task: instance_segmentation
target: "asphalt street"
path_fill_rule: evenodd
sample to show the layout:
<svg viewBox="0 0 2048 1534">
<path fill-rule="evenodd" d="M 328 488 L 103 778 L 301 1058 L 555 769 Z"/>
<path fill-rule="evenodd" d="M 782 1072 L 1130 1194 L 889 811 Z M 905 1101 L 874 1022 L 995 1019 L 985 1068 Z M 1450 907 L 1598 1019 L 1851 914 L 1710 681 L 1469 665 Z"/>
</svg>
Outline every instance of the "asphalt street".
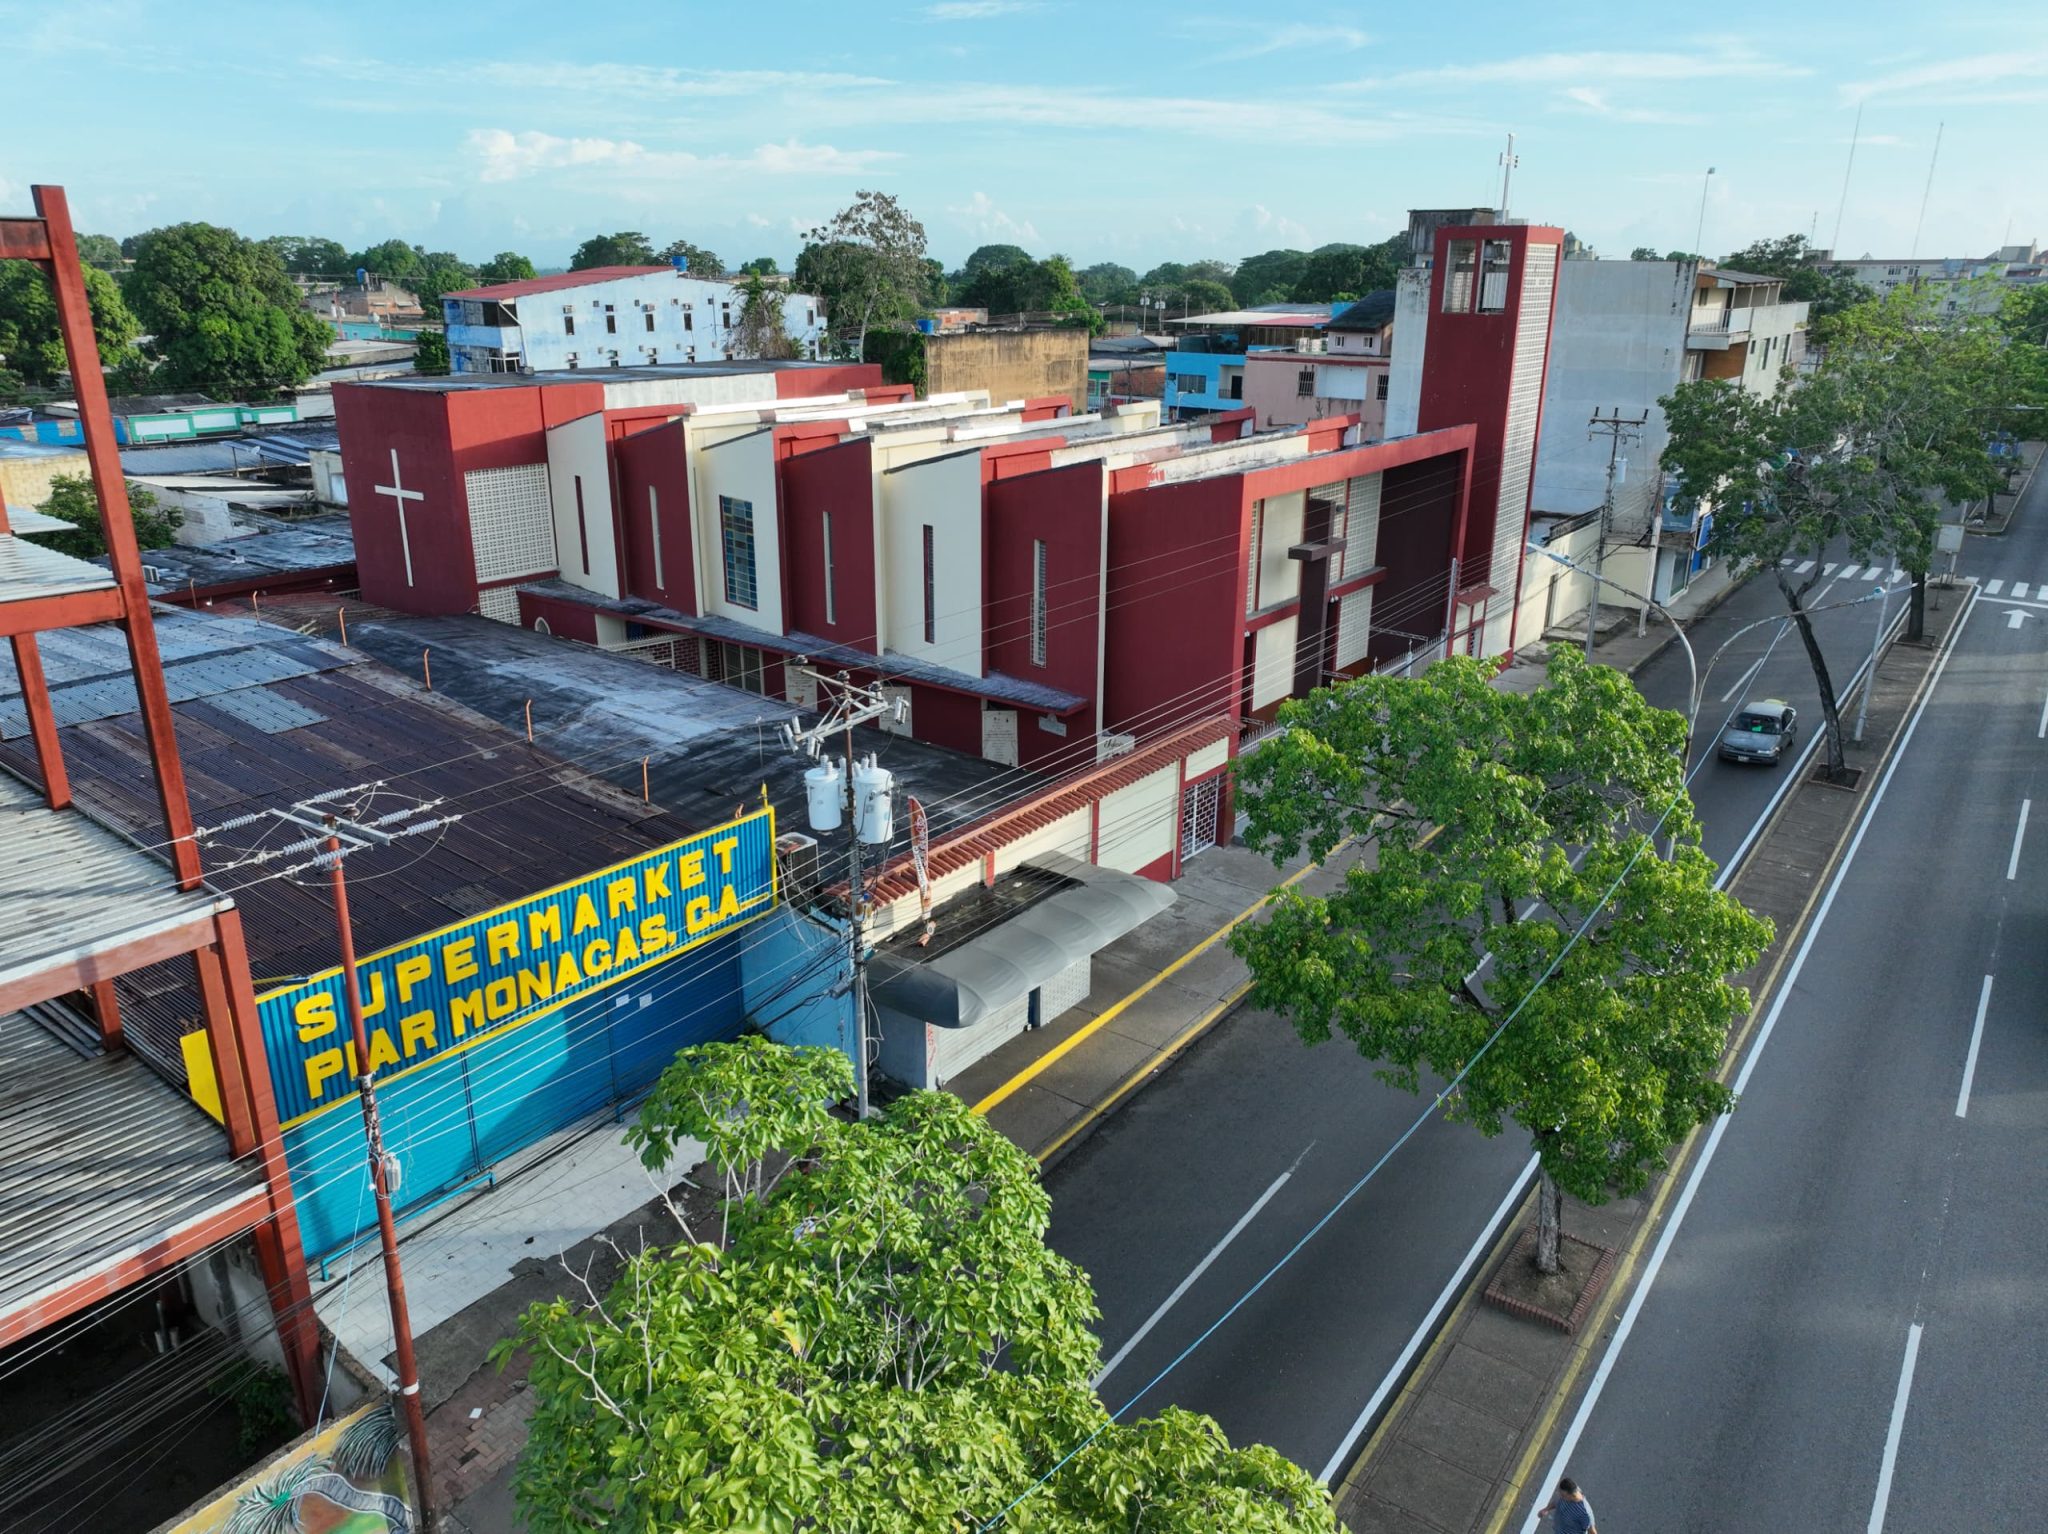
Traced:
<svg viewBox="0 0 2048 1534">
<path fill-rule="evenodd" d="M 1787 1528 L 2025 1529 L 2048 1507 L 2048 1361 L 2040 1342 L 2048 1312 L 2048 1225 L 2039 1216 L 2043 1170 L 2048 1167 L 2048 1032 L 2040 999 L 2048 982 L 2048 603 L 2048 481 L 2039 480 L 2005 540 L 1973 540 L 1963 568 L 1979 575 L 1980 594 L 1887 779 L 1880 780 L 1846 866 L 1746 1060 L 1742 1096 L 1679 1201 L 1555 1466 L 1584 1484 L 1605 1529 L 1713 1529 L 1753 1518 Z"/>
<path fill-rule="evenodd" d="M 1384 1087 L 1345 1041 L 1308 1049 L 1283 1019 L 1247 1009 L 1227 1020 L 1052 1171 L 1053 1245 L 1091 1272 L 1103 1312 L 1104 1400 L 1143 1415 L 1173 1403 L 1214 1415 L 1235 1442 L 1266 1442 L 1314 1472 L 1336 1474 L 1378 1402 L 1525 1176 L 1530 1148 L 1517 1133 L 1487 1141 L 1466 1126 L 1430 1121 L 1263 1289 L 1243 1298 L 1413 1123 L 1427 1101 Z M 1711 760 L 1717 725 L 1747 697 L 1773 693 L 1795 703 L 1808 738 L 1821 721 L 1810 672 L 1796 635 L 1771 622 L 1734 641 L 1708 676 L 1694 756 L 1706 759 L 1693 781 L 1710 853 L 1724 860 L 1742 845 L 1791 775 L 1790 770 L 1737 767 Z M 1701 662 L 1741 627 L 1783 610 L 1774 582 L 1755 579 L 1692 629 Z M 1818 630 L 1839 687 L 1866 655 L 1877 612 L 1867 605 L 1821 615 Z M 1655 702 L 1683 707 L 1687 668 L 1674 647 L 1641 680 Z M 1889 579 L 1865 580 L 1839 571 L 1827 601 L 1844 601 Z M 1891 587 L 1893 612 L 1906 600 L 1902 583 Z"/>
</svg>

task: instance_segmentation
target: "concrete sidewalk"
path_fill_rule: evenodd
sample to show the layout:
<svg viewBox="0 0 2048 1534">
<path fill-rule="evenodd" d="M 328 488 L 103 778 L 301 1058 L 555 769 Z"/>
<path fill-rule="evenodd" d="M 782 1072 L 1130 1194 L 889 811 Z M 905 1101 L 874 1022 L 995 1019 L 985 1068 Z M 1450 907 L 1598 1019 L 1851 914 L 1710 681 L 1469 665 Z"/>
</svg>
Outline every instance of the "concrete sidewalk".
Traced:
<svg viewBox="0 0 2048 1534">
<path fill-rule="evenodd" d="M 1613 1274 L 1575 1335 L 1517 1318 L 1482 1304 L 1481 1295 L 1533 1214 L 1533 1197 L 1512 1214 L 1337 1488 L 1339 1514 L 1355 1534 L 1431 1529 L 1447 1534 L 1503 1534 L 1531 1509 L 1560 1423 L 1608 1336 L 1670 1197 L 1703 1136 L 1696 1133 L 1674 1154 L 1670 1171 L 1640 1194 L 1592 1209 L 1567 1199 L 1564 1229 L 1617 1253 Z M 1749 909 L 1772 918 L 1777 934 L 1755 969 L 1740 979 L 1755 999 L 1749 1020 L 1738 1028 L 1724 1060 L 1724 1079 L 1730 1074 L 1856 822 L 1867 794 L 1810 782 L 1791 792 L 1728 886 Z M 1930 591 L 1928 645 L 1895 645 L 1880 664 L 1871 695 L 1868 741 L 1849 750 L 1849 765 L 1864 769 L 1863 786 L 1874 782 L 1965 598 L 1961 592 Z"/>
</svg>

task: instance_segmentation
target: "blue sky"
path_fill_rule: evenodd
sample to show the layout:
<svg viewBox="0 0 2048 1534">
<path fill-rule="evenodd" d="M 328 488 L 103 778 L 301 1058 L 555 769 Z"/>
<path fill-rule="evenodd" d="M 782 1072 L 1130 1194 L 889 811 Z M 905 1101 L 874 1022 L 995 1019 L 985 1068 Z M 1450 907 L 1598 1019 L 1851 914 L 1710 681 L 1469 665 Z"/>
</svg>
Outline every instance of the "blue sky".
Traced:
<svg viewBox="0 0 2048 1534">
<path fill-rule="evenodd" d="M 249 234 L 327 234 L 354 248 L 393 235 L 476 259 L 508 247 L 555 265 L 588 233 L 627 227 L 709 246 L 731 263 L 762 253 L 789 262 L 805 229 L 871 185 L 902 197 L 949 266 L 986 240 L 1135 266 L 1390 234 L 1411 207 L 1491 203 L 1505 134 L 1518 135 L 1512 213 L 1568 226 L 1610 256 L 1640 244 L 1691 248 L 1710 165 L 1703 246 L 1718 254 L 1766 234 L 1834 231 L 1857 106 L 1864 115 L 1839 241 L 1846 254 L 1904 255 L 1912 240 L 1938 124 L 1945 125 L 1920 253 L 1974 254 L 2048 233 L 2048 6 L 1964 1 L 1941 6 L 1801 0 L 1695 7 L 1586 3 L 1124 5 L 1043 0 L 870 0 L 864 4 L 525 3 L 242 3 L 238 0 L 0 0 L 0 50 L 10 130 L 0 137 L 0 207 L 25 206 L 30 182 L 67 183 L 81 228 L 120 234 L 188 218 L 227 223 Z"/>
</svg>

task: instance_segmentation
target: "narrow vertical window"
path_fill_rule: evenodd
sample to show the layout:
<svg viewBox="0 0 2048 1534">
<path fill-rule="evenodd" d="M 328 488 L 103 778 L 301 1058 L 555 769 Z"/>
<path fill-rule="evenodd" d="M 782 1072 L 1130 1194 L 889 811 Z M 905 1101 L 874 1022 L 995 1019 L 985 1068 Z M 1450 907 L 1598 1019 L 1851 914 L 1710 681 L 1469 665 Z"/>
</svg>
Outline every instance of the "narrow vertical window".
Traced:
<svg viewBox="0 0 2048 1534">
<path fill-rule="evenodd" d="M 831 513 L 826 511 L 821 514 L 824 597 L 824 617 L 827 627 L 836 625 L 836 604 L 834 586 L 834 551 Z"/>
<path fill-rule="evenodd" d="M 1472 240 L 1452 240 L 1447 243 L 1442 309 L 1446 313 L 1468 313 L 1472 311 L 1476 281 L 1477 242 Z"/>
<path fill-rule="evenodd" d="M 753 509 L 750 501 L 720 495 L 719 500 L 725 598 L 735 605 L 756 610 L 758 602 L 754 539 Z"/>
<path fill-rule="evenodd" d="M 1258 610 L 1257 598 L 1259 571 L 1261 556 L 1261 537 L 1263 501 L 1253 503 L 1250 526 L 1247 585 L 1245 607 L 1246 616 L 1253 616 Z"/>
<path fill-rule="evenodd" d="M 589 538 L 586 515 L 582 476 L 577 474 L 574 478 L 574 490 L 582 572 L 587 576 L 590 572 L 590 561 Z"/>
<path fill-rule="evenodd" d="M 650 485 L 648 490 L 649 516 L 654 582 L 656 587 L 665 590 L 664 565 L 662 537 L 658 506 L 658 493 L 656 487 Z"/>
<path fill-rule="evenodd" d="M 1047 544 L 1042 540 L 1034 540 L 1031 609 L 1031 659 L 1033 664 L 1044 667 L 1047 663 L 1048 625 L 1047 594 Z"/>
<path fill-rule="evenodd" d="M 923 637 L 926 644 L 935 644 L 936 637 L 934 529 L 927 523 L 922 530 L 923 584 Z"/>
</svg>

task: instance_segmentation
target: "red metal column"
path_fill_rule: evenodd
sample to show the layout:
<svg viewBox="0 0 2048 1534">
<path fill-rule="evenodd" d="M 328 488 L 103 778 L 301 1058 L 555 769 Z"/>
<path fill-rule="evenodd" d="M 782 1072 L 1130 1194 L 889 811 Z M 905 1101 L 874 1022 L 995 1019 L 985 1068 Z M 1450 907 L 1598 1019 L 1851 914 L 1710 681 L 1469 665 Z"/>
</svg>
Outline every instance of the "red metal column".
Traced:
<svg viewBox="0 0 2048 1534">
<path fill-rule="evenodd" d="M 201 878 L 200 861 L 191 835 L 193 823 L 121 466 L 91 316 L 66 198 L 60 187 L 38 185 L 32 189 L 38 213 L 46 225 L 53 293 L 70 367 L 112 570 L 122 597 L 124 631 L 154 764 L 173 865 L 181 888 L 196 888 Z"/>
<path fill-rule="evenodd" d="M 71 802 L 71 794 L 36 638 L 30 632 L 13 635 L 11 642 L 16 668 L 21 682 L 32 736 L 42 774 L 46 800 L 52 810 L 66 808 Z"/>
<path fill-rule="evenodd" d="M 232 1028 L 243 1073 L 247 1104 L 273 1216 L 256 1231 L 256 1245 L 304 1422 L 311 1427 L 319 1407 L 320 1343 L 289 1171 L 287 1166 L 239 911 L 230 910 L 217 915 L 218 952 L 231 1008 Z"/>
</svg>

